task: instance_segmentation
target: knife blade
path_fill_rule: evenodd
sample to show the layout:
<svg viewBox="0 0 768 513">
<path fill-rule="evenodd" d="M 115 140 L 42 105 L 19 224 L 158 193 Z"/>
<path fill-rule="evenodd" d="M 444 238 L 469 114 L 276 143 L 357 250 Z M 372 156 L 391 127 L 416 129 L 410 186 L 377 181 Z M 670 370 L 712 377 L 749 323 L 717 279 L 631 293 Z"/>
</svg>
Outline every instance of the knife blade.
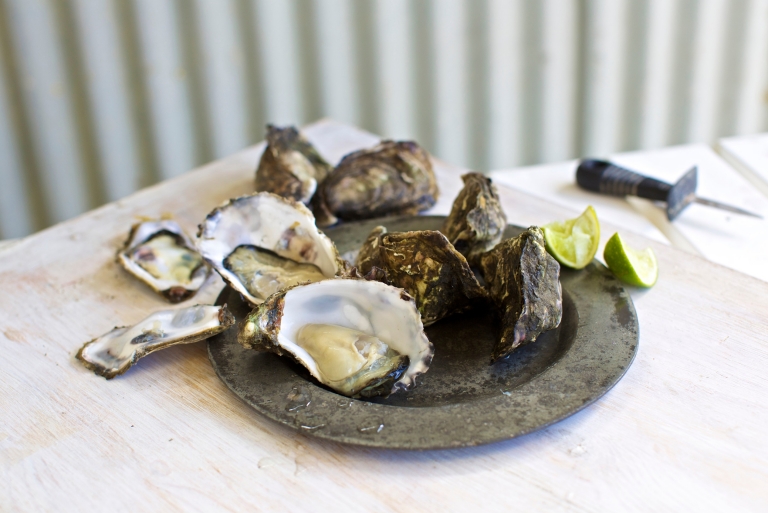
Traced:
<svg viewBox="0 0 768 513">
<path fill-rule="evenodd" d="M 621 167 L 607 161 L 594 159 L 584 159 L 579 164 L 576 174 L 577 185 L 587 190 L 614 196 L 635 196 L 656 201 L 666 202 L 666 214 L 670 221 L 674 220 L 682 211 L 686 207 L 694 202 L 740 214 L 762 219 L 761 215 L 730 205 L 696 196 L 695 192 L 697 185 L 697 167 L 695 166 L 688 171 L 674 184 L 670 184 Z"/>
</svg>

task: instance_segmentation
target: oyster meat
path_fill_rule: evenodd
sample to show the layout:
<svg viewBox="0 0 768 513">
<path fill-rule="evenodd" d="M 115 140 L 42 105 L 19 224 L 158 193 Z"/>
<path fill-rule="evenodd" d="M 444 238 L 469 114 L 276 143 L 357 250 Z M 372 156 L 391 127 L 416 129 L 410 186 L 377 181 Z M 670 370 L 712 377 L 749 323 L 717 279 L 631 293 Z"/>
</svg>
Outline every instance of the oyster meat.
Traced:
<svg viewBox="0 0 768 513">
<path fill-rule="evenodd" d="M 462 176 L 464 186 L 453 202 L 452 209 L 441 230 L 456 249 L 472 263 L 481 254 L 488 251 L 500 242 L 506 227 L 507 219 L 499 201 L 498 194 L 490 178 L 480 173 L 470 172 Z"/>
<path fill-rule="evenodd" d="M 263 192 L 231 200 L 211 212 L 200 226 L 197 247 L 204 258 L 222 277 L 230 285 L 252 304 L 256 305 L 275 292 L 298 283 L 318 281 L 342 274 L 345 268 L 333 242 L 316 228 L 312 213 L 303 204 L 269 193 Z"/>
<path fill-rule="evenodd" d="M 438 187 L 428 153 L 413 141 L 384 141 L 375 147 L 354 152 L 344 157 L 338 165 L 319 187 L 313 206 L 320 225 L 325 226 L 333 222 L 336 217 L 345 220 L 365 219 L 389 215 L 400 215 L 415 214 L 434 205 L 438 197 Z"/>
<path fill-rule="evenodd" d="M 261 192 L 270 192 L 308 205 L 318 186 L 332 170 L 332 166 L 325 161 L 311 144 L 300 133 L 296 128 L 291 126 L 282 128 L 267 124 L 267 146 L 261 158 L 255 175 L 256 191 Z"/>
<path fill-rule="evenodd" d="M 290 356 L 305 367 L 315 379 L 339 393 L 351 397 L 370 397 L 384 395 L 414 386 L 416 376 L 427 371 L 433 357 L 433 347 L 424 333 L 420 315 L 411 297 L 399 289 L 379 282 L 356 279 L 334 279 L 294 287 L 271 296 L 251 312 L 238 326 L 238 342 L 246 348 Z"/>
<path fill-rule="evenodd" d="M 480 256 L 480 264 L 491 298 L 500 312 L 502 320 L 501 336 L 494 349 L 492 357 L 493 361 L 506 357 L 522 345 L 534 342 L 541 333 L 559 326 L 562 316 L 562 292 L 559 276 L 560 267 L 557 261 L 547 253 L 542 231 L 536 226 L 530 228 L 515 238 L 503 241 L 490 251 Z"/>
<path fill-rule="evenodd" d="M 236 318 L 223 306 L 197 305 L 181 309 L 157 311 L 133 326 L 115 328 L 109 332 L 87 343 L 79 350 L 76 356 L 87 368 L 104 377 L 110 379 L 125 372 L 142 357 L 150 353 L 173 345 L 197 342 L 218 334 L 234 324 Z"/>
<path fill-rule="evenodd" d="M 465 258 L 455 249 L 444 235 L 437 231 L 419 231 L 387 233 L 385 228 L 377 227 L 371 233 L 361 249 L 356 264 L 362 274 L 375 275 L 378 269 L 382 270 L 387 283 L 403 289 L 413 297 L 421 314 L 423 323 L 427 326 L 451 314 L 466 310 L 478 302 L 487 299 L 487 293 L 478 281 Z"/>
<path fill-rule="evenodd" d="M 173 303 L 180 302 L 193 296 L 201 287 L 210 273 L 210 269 L 177 222 L 170 220 L 142 222 L 133 226 L 123 247 L 118 253 L 118 262 L 130 273 L 148 285 L 155 291 Z"/>
</svg>

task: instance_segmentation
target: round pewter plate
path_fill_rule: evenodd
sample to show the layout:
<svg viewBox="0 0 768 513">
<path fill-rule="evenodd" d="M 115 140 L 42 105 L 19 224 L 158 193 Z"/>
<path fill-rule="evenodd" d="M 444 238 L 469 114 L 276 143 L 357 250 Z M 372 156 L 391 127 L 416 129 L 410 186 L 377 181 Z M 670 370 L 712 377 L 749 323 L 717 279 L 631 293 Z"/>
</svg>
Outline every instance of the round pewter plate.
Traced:
<svg viewBox="0 0 768 513">
<path fill-rule="evenodd" d="M 604 266 L 595 261 L 581 271 L 561 270 L 563 293 L 563 318 L 559 328 L 542 334 L 535 343 L 524 346 L 502 361 L 490 365 L 490 353 L 496 339 L 496 322 L 491 312 L 481 309 L 443 319 L 425 330 L 436 351 L 428 372 L 418 378 L 417 386 L 384 399 L 358 400 L 346 398 L 317 383 L 301 366 L 273 354 L 245 350 L 236 341 L 235 327 L 211 339 L 208 346 L 210 360 L 218 376 L 236 395 L 266 417 L 307 434 L 344 443 L 398 449 L 437 449 L 478 445 L 516 437 L 550 425 L 578 411 L 601 397 L 625 374 L 637 351 L 639 331 L 636 313 L 629 294 Z M 444 216 L 418 216 L 351 222 L 325 231 L 343 255 L 360 247 L 371 229 L 381 223 L 391 232 L 440 228 Z M 251 309 L 231 288 L 225 288 L 215 304 L 226 303 L 240 321 Z M 513 237 L 523 230 L 509 225 L 504 236 Z"/>
</svg>

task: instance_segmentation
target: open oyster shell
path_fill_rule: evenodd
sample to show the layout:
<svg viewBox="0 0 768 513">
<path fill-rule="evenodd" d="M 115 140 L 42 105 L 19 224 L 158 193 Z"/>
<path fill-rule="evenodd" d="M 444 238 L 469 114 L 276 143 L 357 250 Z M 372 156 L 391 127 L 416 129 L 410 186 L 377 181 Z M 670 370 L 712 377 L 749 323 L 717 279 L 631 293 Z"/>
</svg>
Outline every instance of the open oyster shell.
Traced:
<svg viewBox="0 0 768 513">
<path fill-rule="evenodd" d="M 316 150 L 300 133 L 295 127 L 291 126 L 283 128 L 267 125 L 267 146 L 261 158 L 255 175 L 256 191 L 261 192 L 270 192 L 308 205 L 318 186 L 333 169 L 319 154 Z"/>
<path fill-rule="evenodd" d="M 403 289 L 413 297 L 421 314 L 424 325 L 428 326 L 449 315 L 467 309 L 477 302 L 487 299 L 487 293 L 479 283 L 465 258 L 455 249 L 444 235 L 437 231 L 419 231 L 387 233 L 385 228 L 380 226 L 373 230 L 361 249 L 356 262 L 361 273 L 375 275 L 377 268 L 384 272 L 386 282 Z"/>
<path fill-rule="evenodd" d="M 316 228 L 313 214 L 303 204 L 265 192 L 234 199 L 213 210 L 199 227 L 197 246 L 202 256 L 222 277 L 230 285 L 252 304 L 258 304 L 275 292 L 298 283 L 330 278 L 343 273 L 345 268 L 333 242 Z"/>
<path fill-rule="evenodd" d="M 500 204 L 497 191 L 490 178 L 480 173 L 470 172 L 462 176 L 464 186 L 453 202 L 452 209 L 441 230 L 456 249 L 472 262 L 482 253 L 487 252 L 500 242 L 507 222 L 507 218 Z"/>
<path fill-rule="evenodd" d="M 133 226 L 127 240 L 117 256 L 118 262 L 130 273 L 148 285 L 158 293 L 173 303 L 178 303 L 192 296 L 202 287 L 211 270 L 196 249 L 193 243 L 174 220 L 160 220 L 140 223 Z"/>
<path fill-rule="evenodd" d="M 251 312 L 238 326 L 238 341 L 246 348 L 290 356 L 304 366 L 315 379 L 341 394 L 352 397 L 369 397 L 384 395 L 414 386 L 416 376 L 427 371 L 434 353 L 432 345 L 424 333 L 420 316 L 411 297 L 401 290 L 379 282 L 356 279 L 334 279 L 306 285 L 300 285 L 273 295 Z"/>
<path fill-rule="evenodd" d="M 502 333 L 493 351 L 492 360 L 494 361 L 507 356 L 520 346 L 534 342 L 541 333 L 559 326 L 562 316 L 562 292 L 559 276 L 560 267 L 557 261 L 547 253 L 542 231 L 536 226 L 530 228 L 515 238 L 506 240 L 480 257 L 480 266 L 492 299 L 499 310 L 502 318 Z"/>
<path fill-rule="evenodd" d="M 375 147 L 354 152 L 344 157 L 338 165 L 319 187 L 313 206 L 320 226 L 326 226 L 336 218 L 344 220 L 364 219 L 397 214 L 415 214 L 434 205 L 438 197 L 438 187 L 428 153 L 413 141 L 384 141 Z M 325 212 L 325 216 L 318 215 L 319 211 Z"/>
<path fill-rule="evenodd" d="M 152 352 L 174 345 L 201 341 L 223 331 L 234 324 L 236 318 L 223 306 L 197 305 L 181 309 L 157 311 L 133 326 L 115 328 L 109 332 L 87 343 L 79 350 L 76 356 L 87 368 L 104 377 L 110 379 L 125 372 L 142 357 Z"/>
</svg>

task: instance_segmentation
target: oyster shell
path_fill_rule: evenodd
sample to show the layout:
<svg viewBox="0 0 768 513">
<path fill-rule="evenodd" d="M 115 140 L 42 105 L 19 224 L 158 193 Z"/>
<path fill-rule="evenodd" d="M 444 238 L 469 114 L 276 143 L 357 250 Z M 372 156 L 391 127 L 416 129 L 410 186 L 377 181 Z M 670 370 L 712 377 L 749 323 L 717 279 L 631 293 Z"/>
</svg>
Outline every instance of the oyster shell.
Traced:
<svg viewBox="0 0 768 513">
<path fill-rule="evenodd" d="M 443 226 L 442 231 L 457 250 L 472 263 L 480 254 L 488 251 L 501 241 L 507 220 L 498 198 L 498 194 L 490 178 L 480 173 L 470 172 L 462 176 L 464 186 L 457 196 L 453 203 L 451 211 Z"/>
<path fill-rule="evenodd" d="M 465 258 L 455 249 L 444 235 L 437 231 L 417 231 L 389 233 L 382 227 L 377 227 L 371 233 L 361 249 L 356 263 L 361 273 L 375 275 L 377 268 L 383 270 L 387 283 L 403 289 L 413 297 L 421 314 L 424 325 L 428 326 L 449 315 L 467 309 L 477 302 L 487 299 L 487 293 L 479 283 Z"/>
<path fill-rule="evenodd" d="M 415 142 L 407 141 L 384 141 L 375 147 L 354 152 L 344 157 L 338 165 L 319 187 L 313 206 L 320 226 L 326 226 L 336 218 L 344 220 L 364 219 L 397 214 L 415 214 L 434 205 L 438 197 L 438 187 L 428 153 Z M 318 211 L 326 213 L 321 216 Z"/>
<path fill-rule="evenodd" d="M 541 333 L 559 326 L 562 316 L 562 291 L 559 279 L 560 266 L 554 258 L 546 252 L 542 231 L 536 226 L 530 228 L 515 238 L 506 240 L 480 257 L 480 264 L 491 298 L 501 313 L 502 321 L 502 333 L 493 351 L 492 360 L 494 361 L 507 356 L 520 346 L 534 342 Z"/>
<path fill-rule="evenodd" d="M 331 278 L 344 272 L 345 268 L 333 242 L 317 229 L 311 212 L 303 204 L 265 192 L 234 199 L 213 210 L 200 226 L 196 245 L 203 257 L 222 277 L 230 285 L 252 304 L 257 305 L 276 291 L 303 282 Z"/>
<path fill-rule="evenodd" d="M 294 126 L 282 128 L 267 124 L 267 146 L 263 153 L 256 171 L 255 179 L 257 192 L 271 192 L 282 197 L 308 204 L 315 193 L 318 185 L 331 172 L 332 168 L 319 154 L 316 150 L 300 133 Z"/>
<path fill-rule="evenodd" d="M 110 379 L 125 372 L 142 357 L 152 352 L 174 345 L 201 341 L 223 331 L 235 323 L 234 316 L 223 306 L 197 305 L 181 309 L 157 311 L 135 325 L 127 327 L 117 327 L 105 334 L 85 344 L 78 352 L 76 356 L 87 368 L 104 377 Z"/>
<path fill-rule="evenodd" d="M 369 397 L 384 395 L 414 386 L 416 376 L 427 371 L 433 357 L 433 347 L 424 333 L 420 316 L 411 297 L 401 290 L 383 283 L 358 279 L 335 279 L 295 287 L 273 295 L 251 312 L 238 326 L 238 342 L 247 348 L 290 356 L 303 365 L 315 379 L 341 394 L 352 397 Z"/>
<path fill-rule="evenodd" d="M 119 263 L 130 273 L 148 285 L 158 293 L 173 303 L 178 303 L 192 296 L 202 287 L 211 270 L 177 222 L 170 220 L 142 222 L 133 226 L 127 239 L 117 256 Z"/>
</svg>

